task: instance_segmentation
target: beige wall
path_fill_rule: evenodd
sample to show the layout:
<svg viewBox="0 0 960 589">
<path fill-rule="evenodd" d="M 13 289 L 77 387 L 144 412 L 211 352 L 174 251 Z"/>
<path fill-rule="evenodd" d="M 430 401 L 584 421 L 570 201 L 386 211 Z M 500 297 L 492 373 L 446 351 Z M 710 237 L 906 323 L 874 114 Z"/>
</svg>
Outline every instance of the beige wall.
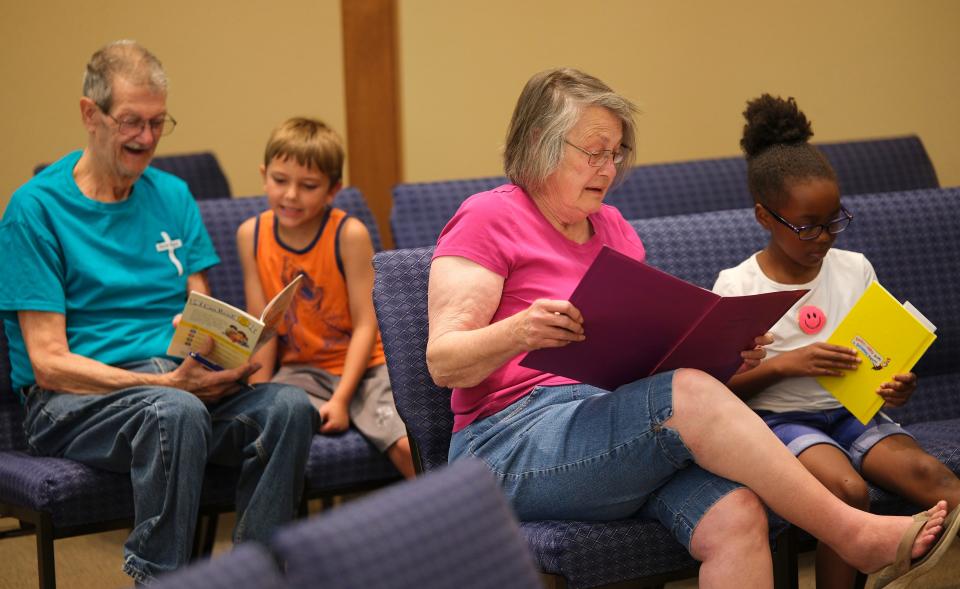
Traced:
<svg viewBox="0 0 960 589">
<path fill-rule="evenodd" d="M 0 203 L 4 207 L 11 192 L 28 178 L 35 163 L 51 161 L 84 144 L 86 137 L 80 123 L 78 103 L 85 62 L 98 47 L 111 40 L 130 37 L 139 41 L 161 58 L 170 79 L 168 110 L 180 122 L 174 133 L 161 141 L 158 154 L 212 149 L 221 161 L 235 194 L 246 195 L 263 193 L 258 170 L 269 131 L 288 116 L 305 115 L 323 118 L 337 130 L 344 132 L 345 118 L 339 0 L 309 0 L 266 2 L 243 0 L 167 0 L 155 3 L 90 0 L 84 2 L 39 0 L 35 2 L 4 1 L 0 10 L 0 77 L 3 81 L 0 123 Z"/>
<path fill-rule="evenodd" d="M 591 3 L 580 0 L 451 2 L 444 0 L 401 1 L 404 145 L 407 180 L 424 180 L 502 174 L 500 155 L 505 130 L 517 95 L 531 73 L 553 66 L 573 65 L 599 77 L 640 105 L 638 161 L 654 162 L 738 154 L 744 102 L 764 91 L 795 97 L 813 121 L 817 140 L 836 140 L 916 133 L 923 139 L 944 185 L 960 185 L 960 2 L 895 0 L 838 2 L 823 0 L 796 2 L 748 0 L 670 2 L 623 0 Z"/>
<path fill-rule="evenodd" d="M 752 0 L 666 2 L 615 0 L 592 4 L 577 0 L 492 0 L 456 2 L 445 0 L 399 0 L 404 179 L 414 181 L 499 174 L 502 139 L 516 96 L 531 73 L 551 66 L 572 65 L 599 76 L 642 106 L 638 160 L 652 162 L 737 154 L 744 100 L 765 91 L 795 96 L 813 120 L 818 140 L 836 140 L 916 133 L 924 140 L 944 185 L 960 185 L 960 34 L 960 2 L 896 0 L 792 3 Z M 136 37 L 163 60 L 171 79 L 169 110 L 181 123 L 161 144 L 160 154 L 209 149 L 216 151 L 237 195 L 262 191 L 256 169 L 268 131 L 286 116 L 304 114 L 321 117 L 343 132 L 345 121 L 339 0 L 278 0 L 272 3 L 217 0 L 171 0 L 153 5 L 99 0 L 40 2 L 3 2 L 0 11 L 0 72 L 5 82 L 0 99 L 0 206 L 29 175 L 35 162 L 49 161 L 84 143 L 77 107 L 83 66 L 92 51 L 110 39 Z"/>
</svg>

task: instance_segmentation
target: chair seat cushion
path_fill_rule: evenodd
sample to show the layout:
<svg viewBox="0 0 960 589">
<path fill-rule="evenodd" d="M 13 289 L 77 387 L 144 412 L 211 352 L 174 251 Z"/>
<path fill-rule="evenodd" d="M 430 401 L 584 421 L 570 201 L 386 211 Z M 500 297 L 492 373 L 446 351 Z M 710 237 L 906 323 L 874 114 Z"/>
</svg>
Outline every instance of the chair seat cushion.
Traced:
<svg viewBox="0 0 960 589">
<path fill-rule="evenodd" d="M 635 519 L 604 522 L 553 521 L 522 522 L 520 526 L 540 571 L 563 576 L 571 589 L 579 587 L 591 587 L 654 575 L 672 573 L 697 567 L 698 563 L 683 546 L 678 543 L 659 522 Z"/>
<path fill-rule="evenodd" d="M 330 435 L 315 435 L 312 442 L 306 470 L 306 482 L 307 494 L 343 491 L 356 486 L 383 484 L 399 479 L 400 475 L 386 456 L 380 452 L 353 427 L 340 434 Z"/>
<path fill-rule="evenodd" d="M 112 473 L 90 467 L 68 459 L 33 456 L 21 451 L 0 452 L 0 502 L 16 505 L 51 514 L 55 526 L 65 526 L 107 521 L 132 517 L 133 511 L 133 498 L 129 475 L 125 473 Z"/>
</svg>

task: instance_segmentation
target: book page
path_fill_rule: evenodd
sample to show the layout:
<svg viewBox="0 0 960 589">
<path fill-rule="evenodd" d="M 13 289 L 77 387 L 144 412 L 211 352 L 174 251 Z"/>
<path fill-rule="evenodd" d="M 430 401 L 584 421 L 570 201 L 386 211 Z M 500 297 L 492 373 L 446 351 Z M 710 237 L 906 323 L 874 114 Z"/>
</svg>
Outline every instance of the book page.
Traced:
<svg viewBox="0 0 960 589">
<path fill-rule="evenodd" d="M 184 358 L 192 351 L 200 352 L 208 337 L 214 341 L 213 350 L 205 355 L 208 360 L 225 368 L 232 368 L 245 364 L 261 336 L 264 327 L 260 320 L 235 307 L 209 296 L 196 292 L 191 292 L 189 296 L 182 316 L 167 351 L 167 355 Z"/>
<path fill-rule="evenodd" d="M 299 274 L 276 295 L 265 307 L 261 315 L 260 321 L 264 326 L 264 330 L 260 337 L 260 341 L 256 344 L 256 349 L 260 347 L 276 335 L 278 329 L 283 320 L 284 315 L 292 303 L 299 290 L 303 275 Z"/>
</svg>

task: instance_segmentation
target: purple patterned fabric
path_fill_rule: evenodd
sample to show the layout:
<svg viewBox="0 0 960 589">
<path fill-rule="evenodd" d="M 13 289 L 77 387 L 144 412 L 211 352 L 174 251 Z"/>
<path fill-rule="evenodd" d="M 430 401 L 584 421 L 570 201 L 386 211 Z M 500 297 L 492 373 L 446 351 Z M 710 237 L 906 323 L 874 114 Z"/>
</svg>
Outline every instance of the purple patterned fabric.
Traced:
<svg viewBox="0 0 960 589">
<path fill-rule="evenodd" d="M 746 163 L 742 156 L 635 166 L 622 184 L 608 193 L 606 202 L 618 208 L 626 219 L 638 219 L 749 207 L 752 202 L 746 183 Z M 851 195 L 939 187 L 936 173 L 920 139 L 916 135 L 891 138 L 818 144 L 837 172 L 842 195 Z M 393 189 L 394 202 L 391 214 L 391 225 L 397 249 L 433 246 L 443 227 L 466 197 L 508 182 L 503 176 L 467 180 L 400 184 Z"/>
<path fill-rule="evenodd" d="M 271 544 L 285 568 L 290 587 L 334 587 L 338 589 L 366 589 L 372 587 L 423 589 L 498 589 L 502 587 L 531 588 L 540 587 L 540 580 L 513 516 L 492 475 L 481 462 L 466 460 L 352 502 L 324 515 L 281 530 Z"/>
<path fill-rule="evenodd" d="M 281 589 L 287 586 L 282 576 L 278 564 L 271 553 L 263 546 L 253 542 L 249 542 L 235 548 L 231 552 L 195 563 L 184 569 L 160 577 L 152 587 L 156 589 Z"/>
</svg>

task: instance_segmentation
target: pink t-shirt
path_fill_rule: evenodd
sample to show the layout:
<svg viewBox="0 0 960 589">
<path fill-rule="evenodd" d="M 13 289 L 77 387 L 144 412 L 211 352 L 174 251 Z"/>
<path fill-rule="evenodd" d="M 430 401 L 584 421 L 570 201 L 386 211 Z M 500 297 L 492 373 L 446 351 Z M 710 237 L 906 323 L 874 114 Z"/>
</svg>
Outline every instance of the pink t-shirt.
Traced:
<svg viewBox="0 0 960 589">
<path fill-rule="evenodd" d="M 502 299 L 490 323 L 499 321 L 526 309 L 537 299 L 567 300 L 604 244 L 641 262 L 645 259 L 644 247 L 635 231 L 614 207 L 607 205 L 588 217 L 595 233 L 584 245 L 566 239 L 545 219 L 530 197 L 519 187 L 509 184 L 469 197 L 440 234 L 434 257 L 459 256 L 477 263 L 504 278 Z M 454 431 L 458 431 L 474 421 L 496 413 L 530 392 L 536 386 L 570 384 L 575 380 L 519 366 L 522 354 L 513 358 L 475 387 L 453 389 L 451 404 L 454 415 Z"/>
</svg>

